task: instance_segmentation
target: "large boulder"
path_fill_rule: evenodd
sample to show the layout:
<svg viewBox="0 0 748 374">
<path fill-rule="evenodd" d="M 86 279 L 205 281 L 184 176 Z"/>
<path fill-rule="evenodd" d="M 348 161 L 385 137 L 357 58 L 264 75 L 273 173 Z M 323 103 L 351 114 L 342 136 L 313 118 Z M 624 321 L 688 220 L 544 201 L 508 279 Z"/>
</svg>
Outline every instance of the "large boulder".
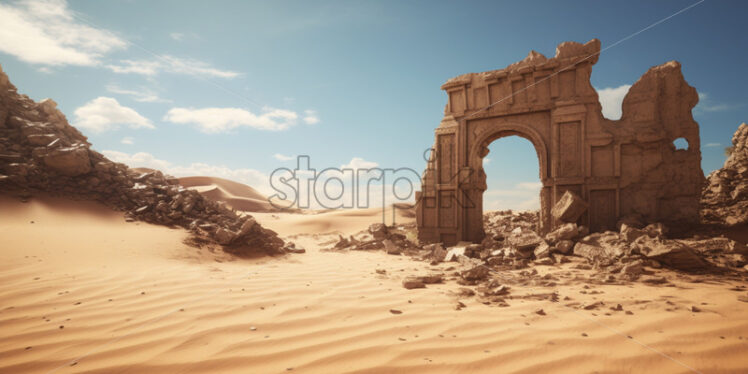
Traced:
<svg viewBox="0 0 748 374">
<path fill-rule="evenodd" d="M 73 147 L 59 148 L 51 151 L 44 157 L 44 161 L 47 167 L 61 174 L 69 176 L 76 176 L 85 174 L 91 171 L 92 167 L 90 162 L 88 149 L 86 147 L 79 146 Z"/>
<path fill-rule="evenodd" d="M 566 191 L 552 209 L 551 213 L 553 217 L 560 221 L 572 223 L 577 221 L 587 209 L 588 205 L 582 198 L 570 191 Z"/>
<path fill-rule="evenodd" d="M 634 242 L 633 246 L 635 246 L 641 254 L 649 258 L 657 261 L 669 267 L 681 270 L 690 271 L 701 270 L 709 266 L 692 248 L 680 242 L 673 240 L 664 240 L 660 238 L 652 238 L 648 236 L 642 236 Z"/>
</svg>

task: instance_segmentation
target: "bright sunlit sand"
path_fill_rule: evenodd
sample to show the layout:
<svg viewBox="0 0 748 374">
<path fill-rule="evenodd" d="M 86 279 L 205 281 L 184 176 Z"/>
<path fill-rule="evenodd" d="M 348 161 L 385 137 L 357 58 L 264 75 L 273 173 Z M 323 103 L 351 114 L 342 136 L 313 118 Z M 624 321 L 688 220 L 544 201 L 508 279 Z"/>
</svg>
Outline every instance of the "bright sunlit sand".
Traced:
<svg viewBox="0 0 748 374">
<path fill-rule="evenodd" d="M 433 372 L 554 372 L 690 372 L 684 365 L 692 365 L 704 372 L 740 372 L 745 364 L 743 355 L 748 337 L 748 315 L 729 282 L 691 282 L 672 273 L 667 274 L 674 287 L 639 285 L 590 287 L 575 282 L 557 287 L 560 295 L 576 302 L 605 301 L 606 308 L 592 312 L 564 307 L 568 303 L 518 298 L 504 308 L 484 305 L 470 298 L 458 296 L 459 286 L 451 283 L 410 291 L 399 284 L 405 276 L 450 268 L 449 262 L 435 267 L 403 257 L 376 252 L 322 252 L 337 236 L 321 234 L 295 236 L 296 242 L 307 249 L 306 255 L 255 260 L 242 260 L 181 244 L 186 232 L 142 223 L 126 223 L 121 215 L 95 203 L 72 202 L 51 198 L 34 198 L 26 204 L 4 196 L 0 201 L 0 234 L 3 238 L 0 266 L 0 326 L 0 372 L 58 373 L 271 372 Z M 334 223 L 341 218 L 320 216 L 257 215 L 261 222 L 286 235 L 298 235 L 295 223 L 303 218 L 307 227 L 349 235 L 360 229 L 356 224 Z M 558 268 L 542 267 L 539 271 L 572 275 L 585 273 L 568 265 Z M 455 311 L 458 299 L 468 306 Z M 669 358 L 638 344 L 652 346 Z M 699 306 L 701 313 L 690 312 L 690 306 Z M 624 311 L 609 310 L 620 303 Z M 545 317 L 534 313 L 542 307 Z M 366 213 L 372 223 L 378 217 Z"/>
</svg>

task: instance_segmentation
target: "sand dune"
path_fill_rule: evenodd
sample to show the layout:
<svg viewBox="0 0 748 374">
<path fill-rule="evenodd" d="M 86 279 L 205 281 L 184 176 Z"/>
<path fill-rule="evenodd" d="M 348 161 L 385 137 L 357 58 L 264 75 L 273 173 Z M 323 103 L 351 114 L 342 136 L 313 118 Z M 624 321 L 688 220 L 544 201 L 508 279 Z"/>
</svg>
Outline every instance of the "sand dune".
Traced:
<svg viewBox="0 0 748 374">
<path fill-rule="evenodd" d="M 267 197 L 263 195 L 250 186 L 240 183 L 216 177 L 192 176 L 194 177 L 187 177 L 179 178 L 180 185 L 196 190 L 206 197 L 218 201 L 222 201 L 237 210 L 251 212 L 255 212 L 276 211 L 277 209 L 270 204 Z"/>
<path fill-rule="evenodd" d="M 444 270 L 453 264 L 435 266 L 377 252 L 336 253 L 318 251 L 336 235 L 298 235 L 294 241 L 308 250 L 307 254 L 260 260 L 241 260 L 180 244 L 186 232 L 140 223 L 126 223 L 121 215 L 95 204 L 38 197 L 25 204 L 0 196 L 0 356 L 0 373 L 160 373 L 175 372 L 278 373 L 291 371 L 301 373 L 539 373 L 633 372 L 684 373 L 695 371 L 714 373 L 741 373 L 748 369 L 748 304 L 736 301 L 741 292 L 728 290 L 736 284 L 702 277 L 700 283 L 689 277 L 667 273 L 676 287 L 648 286 L 644 284 L 589 286 L 573 279 L 585 274 L 571 265 L 537 268 L 554 274 L 561 280 L 552 288 L 514 290 L 508 307 L 486 306 L 469 297 L 458 297 L 455 282 L 409 291 L 399 285 L 404 276 Z M 289 236 L 304 228 L 350 234 L 376 215 L 371 212 L 334 212 L 315 215 L 257 215 L 263 223 Z M 598 310 L 576 310 L 565 305 L 603 300 L 606 307 Z M 559 303 L 520 295 L 559 290 Z M 620 303 L 629 314 L 607 308 Z M 462 310 L 454 310 L 458 299 L 468 306 Z M 703 310 L 696 314 L 687 308 L 696 304 Z M 546 311 L 544 317 L 533 312 L 539 307 Z"/>
<path fill-rule="evenodd" d="M 350 235 L 366 229 L 371 223 L 382 222 L 390 225 L 394 223 L 401 224 L 414 223 L 413 209 L 389 206 L 385 208 L 374 208 L 350 210 L 335 210 L 315 212 L 307 210 L 304 214 L 290 213 L 253 213 L 252 215 L 260 221 L 262 225 L 286 236 L 308 233 L 345 235 Z"/>
</svg>

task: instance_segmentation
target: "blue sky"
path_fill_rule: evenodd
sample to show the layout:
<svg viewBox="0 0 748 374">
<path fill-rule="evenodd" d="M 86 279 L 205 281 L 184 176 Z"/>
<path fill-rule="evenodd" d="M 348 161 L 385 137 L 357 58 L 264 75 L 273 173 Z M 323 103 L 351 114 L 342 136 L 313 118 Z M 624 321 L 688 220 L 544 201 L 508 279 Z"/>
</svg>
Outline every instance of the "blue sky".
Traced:
<svg viewBox="0 0 748 374">
<path fill-rule="evenodd" d="M 600 39 L 604 48 L 698 1 L 557 2 L 349 1 L 128 1 L 33 1 L 0 3 L 0 64 L 20 91 L 35 99 L 54 98 L 71 123 L 81 128 L 96 148 L 115 159 L 139 166 L 158 167 L 174 174 L 211 174 L 239 180 L 267 191 L 267 176 L 278 167 L 294 167 L 296 155 L 309 154 L 313 168 L 372 166 L 424 170 L 423 151 L 433 143 L 433 131 L 442 117 L 445 95 L 438 87 L 449 78 L 464 73 L 497 69 L 524 58 L 531 49 L 551 57 L 560 41 Z M 708 173 L 724 163 L 723 151 L 736 127 L 748 117 L 748 76 L 744 70 L 748 51 L 748 34 L 745 30 L 748 2 L 708 0 L 603 52 L 593 70 L 592 83 L 601 92 L 605 113 L 613 113 L 626 91 L 649 67 L 671 60 L 681 61 L 686 79 L 703 97 L 693 114 L 701 127 L 703 170 Z M 531 208 L 537 205 L 537 159 L 529 142 L 513 137 L 493 142 L 486 166 L 489 181 L 488 208 Z"/>
</svg>

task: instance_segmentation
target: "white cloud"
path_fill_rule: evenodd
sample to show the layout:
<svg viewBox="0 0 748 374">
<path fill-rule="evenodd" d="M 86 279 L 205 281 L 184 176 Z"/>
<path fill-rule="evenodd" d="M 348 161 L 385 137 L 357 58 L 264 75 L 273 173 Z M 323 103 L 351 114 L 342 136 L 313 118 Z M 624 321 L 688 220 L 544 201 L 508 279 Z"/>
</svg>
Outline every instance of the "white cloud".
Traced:
<svg viewBox="0 0 748 374">
<path fill-rule="evenodd" d="M 115 85 L 108 85 L 106 88 L 109 92 L 117 94 L 131 96 L 135 101 L 140 102 L 170 102 L 169 100 L 163 99 L 159 97 L 156 93 L 146 88 L 142 87 L 138 90 L 130 90 L 121 88 Z"/>
<path fill-rule="evenodd" d="M 731 110 L 739 107 L 742 105 L 734 105 L 723 103 L 713 103 L 708 94 L 702 92 L 698 92 L 699 102 L 694 108 L 694 112 L 718 112 Z"/>
<path fill-rule="evenodd" d="M 622 114 L 622 104 L 625 97 L 632 85 L 625 84 L 618 87 L 612 87 L 600 89 L 596 89 L 599 97 L 599 101 L 602 107 L 602 113 L 605 118 L 613 120 L 617 120 L 621 118 Z"/>
<path fill-rule="evenodd" d="M 721 145 L 721 143 L 707 143 L 703 146 L 706 147 L 720 147 Z"/>
<path fill-rule="evenodd" d="M 124 137 L 121 141 L 122 144 L 131 145 L 135 144 L 134 143 L 134 139 L 131 137 Z"/>
<path fill-rule="evenodd" d="M 275 153 L 273 157 L 281 161 L 289 161 L 294 159 L 294 157 L 293 156 L 289 156 L 278 153 Z"/>
<path fill-rule="evenodd" d="M 488 157 L 484 157 L 482 161 L 483 165 L 486 165 L 490 163 L 491 159 Z"/>
<path fill-rule="evenodd" d="M 173 32 L 168 35 L 171 37 L 171 38 L 177 41 L 179 41 L 183 40 L 185 35 L 182 33 L 177 32 Z"/>
<path fill-rule="evenodd" d="M 146 128 L 151 129 L 155 128 L 151 121 L 137 113 L 134 109 L 120 105 L 116 99 L 107 97 L 99 97 L 78 108 L 74 111 L 76 118 L 73 126 L 80 128 L 90 130 L 94 132 L 102 132 L 115 129 L 122 125 L 126 125 L 132 128 Z"/>
<path fill-rule="evenodd" d="M 514 188 L 506 189 L 495 189 L 486 191 L 483 198 L 484 204 L 484 210 L 504 210 L 508 209 L 517 210 L 538 210 L 540 207 L 539 194 L 542 187 L 542 182 L 522 182 L 515 184 Z"/>
<path fill-rule="evenodd" d="M 128 154 L 123 152 L 109 150 L 105 150 L 101 152 L 112 161 L 123 163 L 131 167 L 142 167 L 156 169 L 168 173 L 168 167 L 172 164 L 169 162 L 155 158 L 152 154 L 145 152 L 140 152 L 132 154 Z"/>
<path fill-rule="evenodd" d="M 234 78 L 240 75 L 240 73 L 228 70 L 224 70 L 218 69 L 205 62 L 188 58 L 181 58 L 169 55 L 161 55 L 152 60 L 133 60 L 127 59 L 119 61 L 119 64 L 109 64 L 105 66 L 116 73 L 125 74 L 131 73 L 152 76 L 162 72 L 177 74 L 182 74 L 196 76 L 205 76 L 223 78 Z"/>
<path fill-rule="evenodd" d="M 287 129 L 295 124 L 298 116 L 295 112 L 267 107 L 263 108 L 263 113 L 259 115 L 253 113 L 247 110 L 239 108 L 222 108 L 212 107 L 199 109 L 187 108 L 173 108 L 168 111 L 164 118 L 165 121 L 180 124 L 192 124 L 205 133 L 215 133 L 226 132 L 241 127 L 249 127 L 262 130 L 278 131 Z"/>
<path fill-rule="evenodd" d="M 319 123 L 320 121 L 319 116 L 318 116 L 316 111 L 314 110 L 305 110 L 305 115 L 303 119 L 303 120 L 306 124 L 310 124 L 310 125 Z"/>
<path fill-rule="evenodd" d="M 370 169 L 378 167 L 379 165 L 377 162 L 367 161 L 359 157 L 353 157 L 349 163 L 340 166 L 341 169 L 351 169 L 355 170 L 362 169 Z"/>
<path fill-rule="evenodd" d="M 187 165 L 176 165 L 168 161 L 159 159 L 147 152 L 140 152 L 132 154 L 110 150 L 106 150 L 101 153 L 113 161 L 124 163 L 132 167 L 142 167 L 155 169 L 177 177 L 196 176 L 207 176 L 223 178 L 243 183 L 256 189 L 260 192 L 267 195 L 272 193 L 269 183 L 269 175 L 256 170 L 245 168 L 234 169 L 220 165 L 213 165 L 202 163 L 194 163 Z"/>
<path fill-rule="evenodd" d="M 0 4 L 0 51 L 13 55 L 23 61 L 34 64 L 94 66 L 100 64 L 101 57 L 114 50 L 125 48 L 127 43 L 108 31 L 91 27 L 77 21 L 76 15 L 67 6 L 67 2 L 63 0 L 28 0 L 9 4 Z"/>
<path fill-rule="evenodd" d="M 521 182 L 516 185 L 517 189 L 530 191 L 533 192 L 539 192 L 542 187 L 542 183 L 540 182 Z"/>
</svg>

